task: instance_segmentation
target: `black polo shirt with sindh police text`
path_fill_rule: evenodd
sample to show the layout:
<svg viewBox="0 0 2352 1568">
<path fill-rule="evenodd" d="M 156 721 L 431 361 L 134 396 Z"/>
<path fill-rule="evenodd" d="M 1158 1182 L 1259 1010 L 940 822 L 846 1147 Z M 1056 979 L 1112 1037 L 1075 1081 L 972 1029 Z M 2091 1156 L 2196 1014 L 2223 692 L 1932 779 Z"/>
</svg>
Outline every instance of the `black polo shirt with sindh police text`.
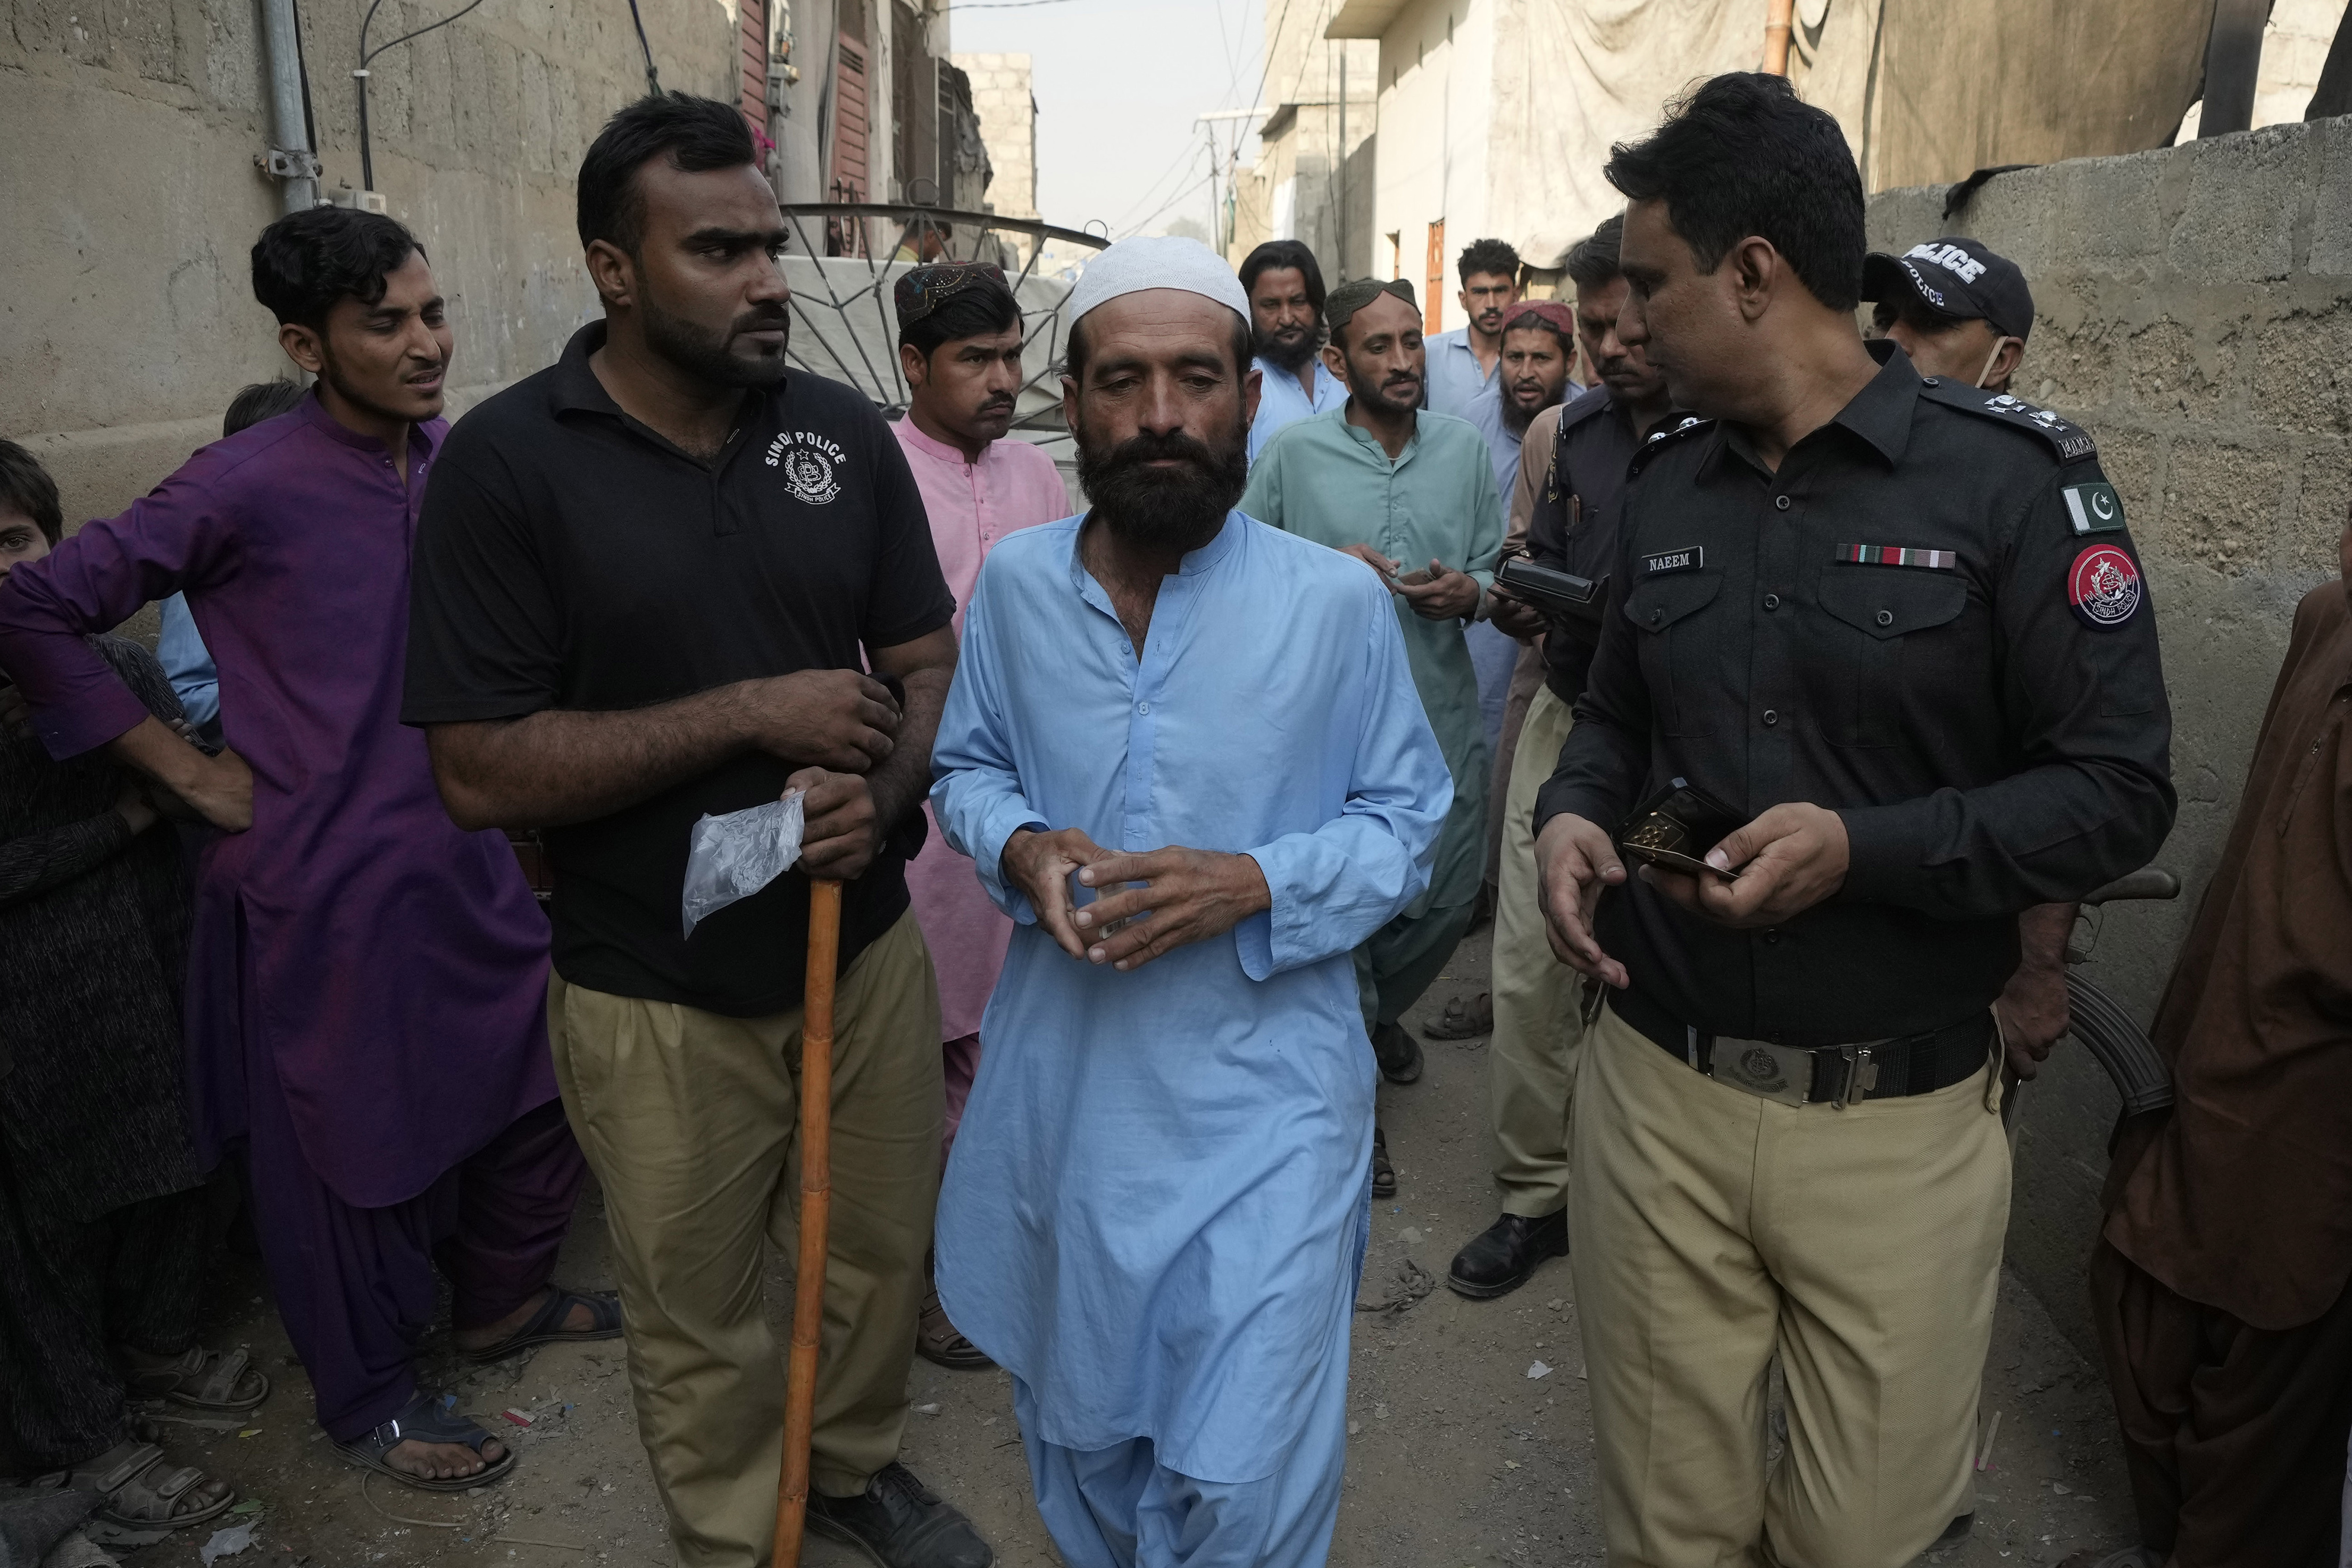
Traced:
<svg viewBox="0 0 2352 1568">
<path fill-rule="evenodd" d="M 902 645 L 950 625 L 954 606 L 937 561 L 922 502 L 901 450 L 879 416 L 855 389 L 795 369 L 774 388 L 746 393 L 742 420 L 716 460 L 704 464 L 622 412 L 588 365 L 606 330 L 599 321 L 575 334 L 557 363 L 483 403 L 449 433 L 423 506 L 415 553 L 404 721 L 414 725 L 509 719 L 544 710 L 611 710 L 646 707 L 735 682 L 814 668 L 865 668 L 864 649 Z M 794 764 L 754 752 L 603 819 L 545 830 L 554 872 L 553 963 L 565 981 L 597 990 L 751 1017 L 797 1006 L 803 986 L 809 882 L 796 871 L 681 934 L 682 882 L 695 821 L 778 798 Z M 903 835 L 845 889 L 840 951 L 845 964 L 907 911 Z"/>
<path fill-rule="evenodd" d="M 2016 914 L 2037 903 L 2068 901 L 2149 861 L 2170 829 L 2169 719 L 2152 608 L 2121 506 L 2084 432 L 2043 409 L 1918 374 L 1884 341 L 1869 345 L 1883 367 L 1842 411 L 1767 468 L 1737 426 L 1694 420 L 1655 432 L 1635 458 L 1622 502 L 1608 615 L 1558 771 L 1538 795 L 1537 823 L 1570 812 L 1616 834 L 1643 795 L 1679 776 L 1748 820 L 1780 802 L 1808 802 L 1839 813 L 1849 838 L 1850 866 L 1838 894 L 1771 930 L 1732 930 L 1685 912 L 1638 879 L 1603 895 L 1595 934 L 1652 1007 L 1707 1033 L 1808 1047 L 1853 1043 L 1942 1028 L 1987 1008 L 2019 963 Z"/>
</svg>

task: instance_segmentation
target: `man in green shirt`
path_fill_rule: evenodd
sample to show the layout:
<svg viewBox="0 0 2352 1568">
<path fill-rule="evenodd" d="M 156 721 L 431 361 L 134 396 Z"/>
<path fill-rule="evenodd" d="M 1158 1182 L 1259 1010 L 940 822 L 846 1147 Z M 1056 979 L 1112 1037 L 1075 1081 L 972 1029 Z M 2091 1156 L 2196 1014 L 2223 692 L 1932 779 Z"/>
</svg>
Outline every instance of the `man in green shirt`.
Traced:
<svg viewBox="0 0 2352 1568">
<path fill-rule="evenodd" d="M 1486 443 L 1470 422 L 1419 407 L 1426 371 L 1420 316 L 1410 282 L 1361 279 L 1340 285 L 1328 296 L 1326 362 L 1349 388 L 1343 406 L 1288 426 L 1273 437 L 1255 462 L 1240 509 L 1252 517 L 1360 558 L 1392 588 L 1418 693 L 1451 771 L 1455 796 L 1435 854 L 1428 893 L 1357 951 L 1366 1023 L 1383 1074 L 1391 1083 L 1412 1083 L 1421 1075 L 1421 1047 L 1398 1020 L 1442 970 L 1470 922 L 1482 879 L 1489 758 L 1464 626 L 1477 616 L 1502 548 L 1504 519 Z M 1375 1191 L 1394 1190 L 1381 1151 L 1375 1153 Z"/>
</svg>

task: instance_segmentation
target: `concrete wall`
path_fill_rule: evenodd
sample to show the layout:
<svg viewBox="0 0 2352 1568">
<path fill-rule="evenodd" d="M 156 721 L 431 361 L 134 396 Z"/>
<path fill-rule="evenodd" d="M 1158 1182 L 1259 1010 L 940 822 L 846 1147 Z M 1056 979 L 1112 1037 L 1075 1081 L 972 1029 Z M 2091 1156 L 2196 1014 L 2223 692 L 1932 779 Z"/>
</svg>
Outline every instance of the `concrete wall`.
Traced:
<svg viewBox="0 0 2352 1568">
<path fill-rule="evenodd" d="M 952 63 L 970 76 L 972 100 L 993 173 L 987 192 L 987 209 L 1008 217 L 1036 219 L 1036 109 L 1031 84 L 1031 57 L 1025 54 L 977 53 L 952 55 Z"/>
<path fill-rule="evenodd" d="M 1266 0 L 1262 19 L 1266 36 L 1265 81 L 1260 100 L 1273 110 L 1260 128 L 1255 166 L 1237 174 L 1234 220 L 1226 255 L 1236 266 L 1258 244 L 1273 238 L 1299 239 L 1315 254 L 1328 283 L 1370 274 L 1375 251 L 1373 203 L 1380 47 L 1375 39 L 1327 38 L 1323 34 L 1339 6 L 1328 0 L 1310 7 L 1282 0 Z"/>
<path fill-rule="evenodd" d="M 1428 226 L 1444 220 L 1439 327 L 1448 331 L 1462 325 L 1454 263 L 1462 247 L 1488 231 L 1487 151 L 1490 140 L 1496 7 L 1521 0 L 1416 0 L 1399 14 L 1380 40 L 1378 148 L 1372 232 L 1372 274 L 1412 280 L 1426 314 Z"/>
<path fill-rule="evenodd" d="M 240 384 L 291 372 L 275 342 L 275 321 L 251 299 L 247 257 L 255 234 L 282 210 L 278 187 L 253 163 L 265 142 L 264 67 L 256 0 L 0 0 L 0 273 L 9 283 L 0 316 L 0 433 L 28 442 L 58 475 L 69 522 L 120 510 L 218 432 L 221 411 Z M 425 243 L 453 309 L 458 405 L 549 363 L 593 306 L 572 224 L 575 165 L 604 118 L 645 89 L 643 58 L 625 6 L 489 6 L 374 61 L 371 100 L 376 187 Z M 361 181 L 352 78 L 361 6 L 311 2 L 301 10 L 305 52 L 326 190 Z M 641 0 L 645 24 L 665 86 L 736 99 L 734 16 L 720 0 Z M 391 0 L 377 16 L 372 42 L 430 22 L 441 8 Z"/>
<path fill-rule="evenodd" d="M 2181 799 L 2178 825 L 2160 858 L 2187 884 L 2179 904 L 2121 906 L 2107 911 L 2089 973 L 2147 1020 L 2226 835 L 2298 597 L 2337 572 L 2336 544 L 2352 498 L 2352 118 L 2279 126 L 2131 156 L 2076 161 L 1997 177 L 1954 219 L 1942 218 L 1943 188 L 1885 192 L 1869 204 L 1873 247 L 1897 250 L 1948 231 L 1974 236 L 2021 264 L 2035 291 L 2038 317 L 2015 390 L 2093 430 L 2145 559 L 2175 719 L 2173 776 Z M 2082 1268 L 2095 1237 L 2116 1094 L 2077 1046 L 2064 1045 L 2022 1100 L 2010 1257 L 2064 1329 L 2088 1348 Z"/>
</svg>

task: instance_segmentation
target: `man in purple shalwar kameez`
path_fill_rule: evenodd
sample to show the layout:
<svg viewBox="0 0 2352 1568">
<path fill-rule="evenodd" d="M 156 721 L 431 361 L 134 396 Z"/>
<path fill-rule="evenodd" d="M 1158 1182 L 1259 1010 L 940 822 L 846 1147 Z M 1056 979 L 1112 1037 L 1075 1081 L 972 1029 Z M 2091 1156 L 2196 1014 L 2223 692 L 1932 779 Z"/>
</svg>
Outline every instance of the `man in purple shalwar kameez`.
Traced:
<svg viewBox="0 0 2352 1568">
<path fill-rule="evenodd" d="M 205 448 L 119 519 L 93 522 L 0 589 L 0 659 L 27 696 L 39 738 L 58 760 L 103 747 L 177 791 L 226 832 L 203 855 L 190 970 L 191 1096 L 201 1154 L 245 1140 L 257 1233 L 286 1326 L 314 1384 L 319 1421 L 348 1458 L 416 1487 L 458 1490 L 509 1471 L 512 1453 L 416 1384 L 413 1352 L 434 1314 L 436 1262 L 452 1281 L 458 1346 L 483 1358 L 556 1337 L 613 1337 L 618 1309 L 548 1285 L 584 1169 L 558 1099 L 543 1026 L 548 928 L 502 836 L 458 831 L 440 805 L 421 736 L 398 722 L 407 620 L 408 559 L 421 496 L 447 426 L 438 417 L 451 339 L 425 254 L 401 226 L 378 216 L 317 208 L 273 223 L 254 248 L 255 292 L 280 319 L 282 345 L 320 384 L 299 408 Z M 84 638 L 183 590 L 219 668 L 227 751 L 209 758 L 153 721 Z"/>
</svg>

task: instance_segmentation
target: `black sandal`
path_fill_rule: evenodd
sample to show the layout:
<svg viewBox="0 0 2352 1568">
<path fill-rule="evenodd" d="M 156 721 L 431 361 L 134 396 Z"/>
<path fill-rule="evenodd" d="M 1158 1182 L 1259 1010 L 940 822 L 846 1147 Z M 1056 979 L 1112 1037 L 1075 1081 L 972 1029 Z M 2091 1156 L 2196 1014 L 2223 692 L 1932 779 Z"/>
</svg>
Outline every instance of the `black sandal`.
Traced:
<svg viewBox="0 0 2352 1568">
<path fill-rule="evenodd" d="M 1397 1191 L 1396 1173 L 1389 1156 L 1383 1130 L 1376 1122 L 1370 1164 L 1370 1193 L 1375 1199 L 1393 1197 Z"/>
<path fill-rule="evenodd" d="M 423 1491 L 446 1493 L 461 1492 L 504 1479 L 515 1468 L 518 1454 L 509 1443 L 500 1458 L 489 1461 L 482 1450 L 494 1436 L 471 1419 L 443 1408 L 443 1397 L 422 1392 L 396 1415 L 353 1441 L 336 1444 L 338 1452 L 352 1465 L 384 1475 L 404 1486 Z M 403 1442 L 412 1440 L 430 1445 L 463 1445 L 486 1459 L 486 1468 L 471 1475 L 445 1479 L 422 1477 L 389 1464 L 388 1454 Z"/>
<path fill-rule="evenodd" d="M 490 1345 L 459 1351 L 463 1360 L 478 1365 L 506 1359 L 525 1349 L 543 1343 L 612 1340 L 623 1336 L 622 1310 L 615 1296 L 575 1293 L 551 1285 L 542 1304 L 525 1323 L 513 1333 Z M 593 1321 L 591 1329 L 581 1331 L 569 1331 L 562 1326 L 574 1306 L 589 1307 Z"/>
</svg>

